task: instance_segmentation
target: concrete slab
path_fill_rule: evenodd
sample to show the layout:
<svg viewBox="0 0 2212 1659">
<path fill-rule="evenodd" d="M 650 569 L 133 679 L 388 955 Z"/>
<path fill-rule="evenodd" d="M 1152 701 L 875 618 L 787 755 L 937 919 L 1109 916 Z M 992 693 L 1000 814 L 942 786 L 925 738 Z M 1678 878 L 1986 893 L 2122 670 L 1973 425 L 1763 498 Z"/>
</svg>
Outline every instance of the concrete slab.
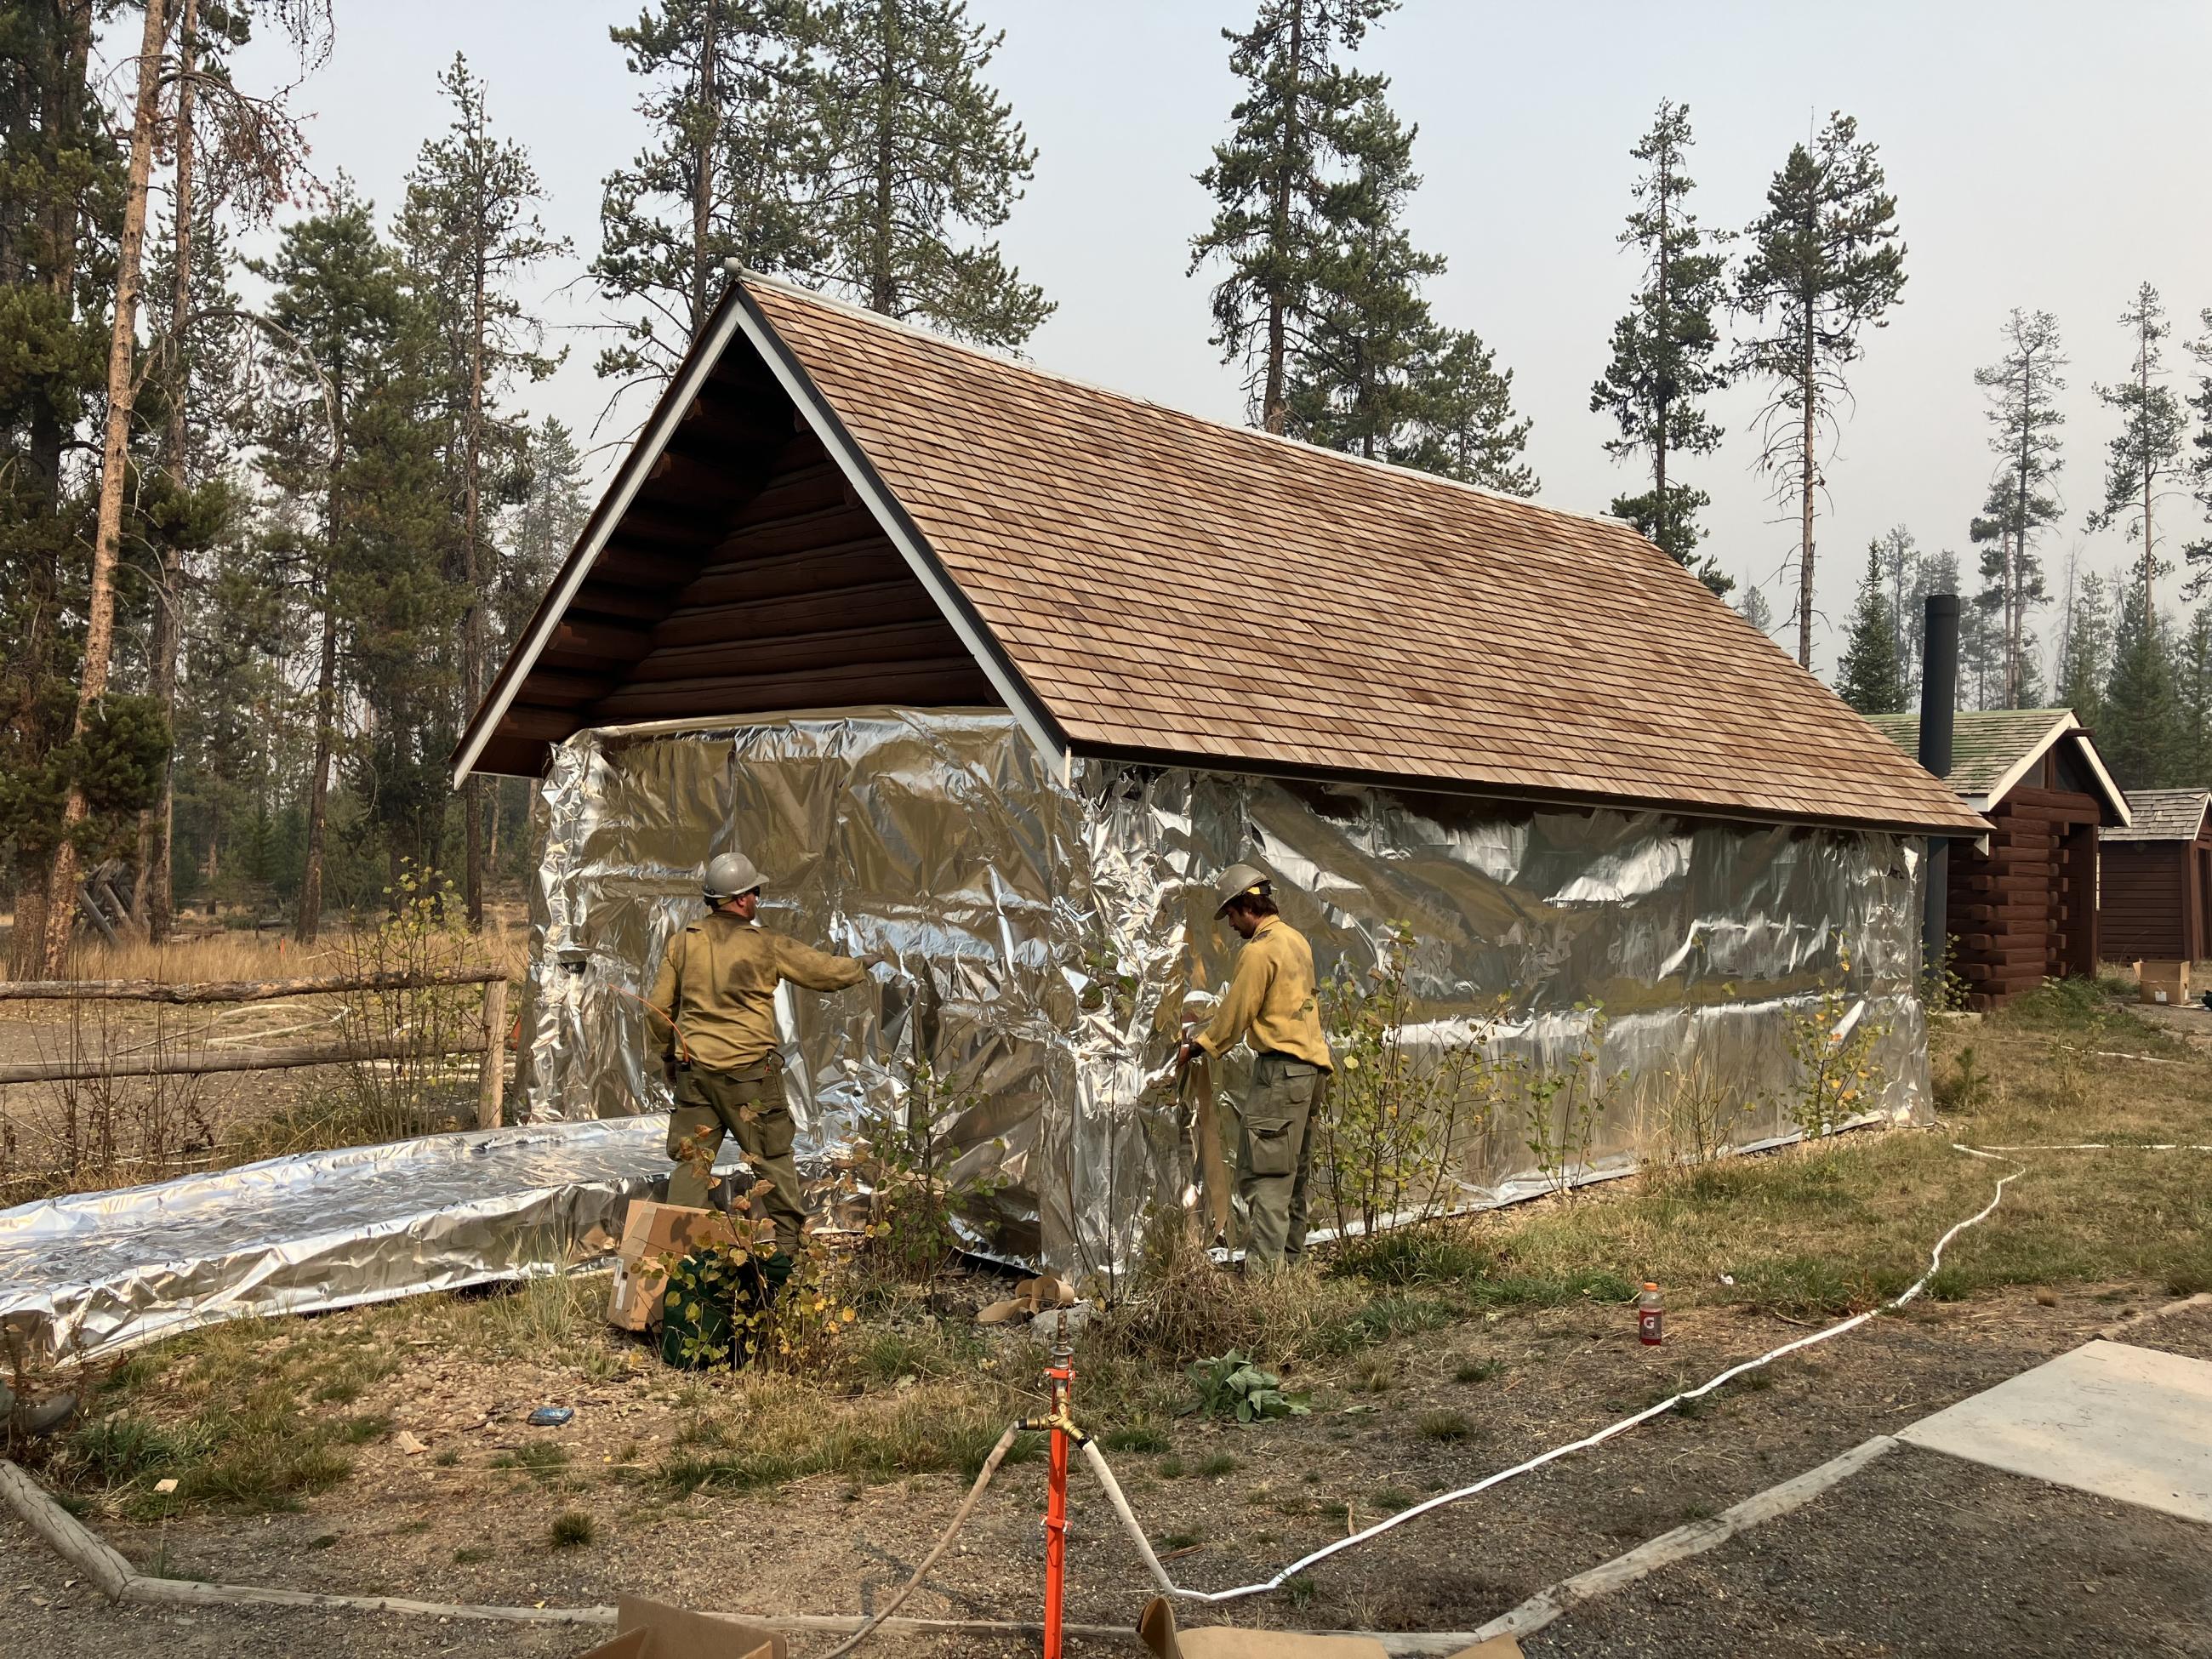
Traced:
<svg viewBox="0 0 2212 1659">
<path fill-rule="evenodd" d="M 1896 1432 L 1897 1439 L 1979 1463 L 2212 1524 L 2212 1362 L 2099 1340 Z"/>
</svg>

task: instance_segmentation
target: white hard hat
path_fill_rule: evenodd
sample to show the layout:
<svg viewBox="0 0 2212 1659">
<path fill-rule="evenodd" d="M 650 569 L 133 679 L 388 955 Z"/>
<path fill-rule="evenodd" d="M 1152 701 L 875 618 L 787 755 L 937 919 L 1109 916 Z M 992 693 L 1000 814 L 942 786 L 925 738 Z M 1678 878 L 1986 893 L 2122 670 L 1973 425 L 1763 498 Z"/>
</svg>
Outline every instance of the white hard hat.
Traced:
<svg viewBox="0 0 2212 1659">
<path fill-rule="evenodd" d="M 704 895 L 710 902 L 719 902 L 755 890 L 763 886 L 763 876 L 749 858 L 739 853 L 729 853 L 715 856 L 707 866 L 703 881 Z"/>
<path fill-rule="evenodd" d="M 1271 878 L 1263 872 L 1249 863 L 1238 862 L 1222 872 L 1214 884 L 1214 891 L 1218 902 L 1215 915 L 1218 920 L 1237 898 L 1247 896 L 1265 896 L 1271 889 Z"/>
</svg>

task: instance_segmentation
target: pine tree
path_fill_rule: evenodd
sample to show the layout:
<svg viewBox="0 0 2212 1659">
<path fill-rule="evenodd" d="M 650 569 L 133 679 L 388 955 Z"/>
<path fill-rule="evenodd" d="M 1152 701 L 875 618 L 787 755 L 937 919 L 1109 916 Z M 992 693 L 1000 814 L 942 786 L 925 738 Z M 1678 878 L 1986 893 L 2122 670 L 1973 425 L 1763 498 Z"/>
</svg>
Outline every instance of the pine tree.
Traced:
<svg viewBox="0 0 2212 1659">
<path fill-rule="evenodd" d="M 2027 314 L 2015 307 L 2004 326 L 2005 352 L 1997 362 L 1976 371 L 1975 380 L 1989 395 L 1988 416 L 1995 429 L 1990 446 L 2001 459 L 1983 514 L 1972 526 L 1972 539 L 1985 545 L 1982 573 L 1998 599 L 2004 657 L 2004 707 L 2029 707 L 2028 684 L 2033 676 L 2034 641 L 2027 627 L 2027 612 L 2049 599 L 2040 562 L 2032 545 L 2038 533 L 2061 515 L 2050 483 L 2063 465 L 2057 431 L 2065 418 L 2056 399 L 2066 385 L 2059 372 L 2065 365 L 2056 319 L 2047 311 Z"/>
<path fill-rule="evenodd" d="M 523 486 L 508 511 L 505 529 L 505 555 L 499 567 L 497 597 L 492 614 L 497 628 L 494 654 L 503 656 L 513 649 L 554 574 L 578 538 L 589 511 L 581 458 L 568 428 L 550 415 L 526 433 Z"/>
<path fill-rule="evenodd" d="M 1192 242 L 1191 273 L 1218 259 L 1228 268 L 1211 295 L 1217 344 L 1228 362 L 1243 363 L 1250 416 L 1265 430 L 1279 434 L 1287 429 L 1291 362 L 1322 307 L 1323 270 L 1340 235 L 1342 173 L 1361 137 L 1361 115 L 1388 85 L 1382 76 L 1346 70 L 1338 59 L 1358 50 L 1368 28 L 1395 9 L 1395 0 L 1262 0 L 1254 25 L 1244 33 L 1224 29 L 1231 69 L 1246 90 L 1231 112 L 1235 127 L 1198 179 L 1217 204 L 1212 223 Z"/>
<path fill-rule="evenodd" d="M 2155 579 L 2169 566 L 2157 556 L 2154 509 L 2179 474 L 2185 426 L 2184 415 L 2171 387 L 2163 383 L 2163 343 L 2171 332 L 2158 292 L 2146 281 L 2119 318 L 2134 337 L 2134 355 L 2128 380 L 2114 386 L 2095 387 L 2100 399 L 2120 416 L 2121 429 L 2109 445 L 2105 503 L 2088 520 L 2093 531 L 2126 519 L 2128 537 L 2142 542 L 2139 598 L 2145 641 L 2156 636 Z"/>
<path fill-rule="evenodd" d="M 1771 635 L 1773 624 L 1772 609 L 1761 588 L 1755 583 L 1746 583 L 1738 589 L 1737 608 L 1747 622 L 1762 635 Z"/>
<path fill-rule="evenodd" d="M 340 475 L 349 512 L 336 581 L 343 679 L 361 717 L 359 732 L 344 753 L 344 777 L 386 858 L 386 882 L 396 907 L 407 863 L 423 873 L 448 867 L 445 841 L 452 793 L 446 763 L 459 732 L 459 684 L 468 647 L 461 639 L 463 617 L 478 597 L 458 574 L 461 527 L 449 490 L 453 470 L 445 441 L 447 349 L 434 302 L 403 287 L 389 346 L 362 384 L 348 428 L 351 451 Z"/>
<path fill-rule="evenodd" d="M 1763 465 L 1778 480 L 1782 499 L 1796 498 L 1800 518 L 1799 580 L 1796 608 L 1798 661 L 1808 669 L 1812 661 L 1815 501 L 1824 483 L 1818 459 L 1818 440 L 1849 391 L 1842 371 L 1862 354 L 1864 331 L 1882 326 L 1905 281 L 1894 198 L 1887 193 L 1874 144 L 1857 139 L 1855 120 L 1836 112 L 1810 146 L 1796 144 L 1769 186 L 1767 211 L 1747 228 L 1750 251 L 1737 275 L 1734 303 L 1740 314 L 1770 329 L 1738 342 L 1735 367 L 1771 382 L 1773 389 L 1761 413 Z"/>
<path fill-rule="evenodd" d="M 47 871 L 62 812 L 77 650 L 74 620 L 83 613 L 82 549 L 91 535 L 87 479 L 79 465 L 84 425 L 101 385 L 108 325 L 96 240 L 112 233 L 121 169 L 88 80 L 94 9 L 89 0 L 0 8 L 0 333 L 9 343 L 0 357 L 0 858 L 13 867 L 15 897 L 9 976 L 35 979 L 44 971 Z"/>
<path fill-rule="evenodd" d="M 2183 764 L 2179 780 L 2182 787 L 2212 788 L 2212 605 L 2200 605 L 2191 615 L 2189 630 L 2185 641 L 2180 666 L 2180 700 L 2183 715 Z"/>
<path fill-rule="evenodd" d="M 507 512 L 493 618 L 497 627 L 493 655 L 501 659 L 513 652 L 557 569 L 580 534 L 589 512 L 582 458 L 568 428 L 550 415 L 527 434 L 523 486 Z M 523 780 L 497 779 L 498 796 L 486 858 L 489 867 L 499 871 L 502 842 L 516 855 L 526 853 L 530 788 Z M 518 865 L 509 873 L 523 873 Z"/>
<path fill-rule="evenodd" d="M 1439 335 L 1424 366 L 1413 419 L 1388 449 L 1388 458 L 1396 463 L 1509 495 L 1533 497 L 1541 489 L 1539 477 L 1522 459 L 1532 422 L 1516 415 L 1511 402 L 1512 370 L 1497 368 L 1492 352 L 1473 331 L 1445 331 Z"/>
<path fill-rule="evenodd" d="M 1036 154 L 1009 106 L 983 78 L 1003 38 L 969 21 L 965 0 L 839 0 L 822 15 L 810 117 L 816 135 L 810 215 L 823 244 L 816 272 L 872 310 L 900 319 L 919 319 L 957 337 L 1017 348 L 1050 315 L 1054 307 L 1006 259 L 997 241 L 974 241 L 1004 225 L 1032 173 Z"/>
<path fill-rule="evenodd" d="M 805 210 L 807 105 L 800 92 L 805 15 L 785 0 L 655 0 L 632 25 L 610 30 L 630 73 L 647 83 L 638 107 L 649 124 L 652 141 L 629 164 L 603 180 L 601 249 L 587 271 L 601 298 L 618 310 L 617 338 L 596 360 L 600 376 L 655 386 L 667 380 L 699 332 L 720 291 L 726 258 L 765 273 L 808 269 L 822 253 Z"/>
<path fill-rule="evenodd" d="M 1520 460 L 1530 426 L 1511 410 L 1510 371 L 1501 371 L 1477 335 L 1437 325 L 1419 284 L 1445 269 L 1443 258 L 1416 251 L 1400 221 L 1419 179 L 1411 168 L 1412 131 L 1400 126 L 1382 95 L 1379 88 L 1346 131 L 1346 152 L 1357 168 L 1339 190 L 1329 231 L 1335 239 L 1317 260 L 1314 317 L 1293 351 L 1289 372 L 1285 429 L 1309 441 L 1523 495 L 1535 493 L 1537 478 Z"/>
<path fill-rule="evenodd" d="M 1917 694 L 1920 677 L 1919 639 L 1913 616 L 1923 606 L 1926 591 L 1922 586 L 1926 564 L 1909 529 L 1899 524 L 1885 533 L 1875 544 L 1893 623 L 1893 646 L 1909 698 Z"/>
<path fill-rule="evenodd" d="M 527 153 L 492 136 L 483 88 L 459 53 L 439 81 L 455 112 L 447 136 L 425 143 L 408 178 L 408 196 L 397 228 L 416 296 L 442 347 L 447 468 L 459 522 L 459 580 L 468 599 L 461 618 L 460 715 L 465 721 L 483 698 L 489 669 L 488 611 L 497 574 L 488 532 L 487 482 L 498 492 L 518 477 L 527 428 L 500 414 L 498 399 L 518 375 L 542 381 L 560 362 L 536 349 L 542 331 L 515 296 L 515 286 L 544 261 L 568 252 L 567 242 L 547 236 L 532 208 L 544 195 Z M 482 927 L 487 785 L 474 775 L 465 783 L 464 903 L 470 927 Z"/>
<path fill-rule="evenodd" d="M 115 252 L 115 294 L 111 316 L 99 487 L 70 745 L 82 752 L 105 722 L 114 641 L 117 571 L 129 477 L 131 429 L 138 386 L 137 328 L 145 232 L 167 40 L 175 14 L 163 0 L 146 0 L 138 46 L 119 231 Z M 72 767 L 64 780 L 61 811 L 48 864 L 41 975 L 50 979 L 62 976 L 76 919 L 80 852 L 92 805 L 85 768 Z"/>
<path fill-rule="evenodd" d="M 2165 617 L 2146 612 L 2133 601 L 2119 605 L 2099 742 L 2100 751 L 2122 790 L 2175 787 L 2185 781 L 2189 749 L 2170 625 Z"/>
<path fill-rule="evenodd" d="M 1881 542 L 1869 543 L 1868 569 L 1860 589 L 1836 684 L 1837 694 L 1855 710 L 1868 714 L 1904 711 L 1909 696 L 1897 647 L 1896 619 L 1889 601 Z"/>
<path fill-rule="evenodd" d="M 1406 206 L 1420 181 L 1411 167 L 1414 131 L 1401 126 L 1378 89 L 1346 128 L 1346 154 L 1356 170 L 1339 191 L 1326 244 L 1317 252 L 1313 317 L 1292 351 L 1286 375 L 1285 432 L 1313 443 L 1376 459 L 1387 453 L 1396 433 L 1418 410 L 1429 357 L 1438 333 L 1419 288 L 1425 280 L 1445 270 L 1443 258 L 1415 250 L 1401 222 Z"/>
<path fill-rule="evenodd" d="M 1958 556 L 1949 549 L 1926 555 L 1915 549 L 1911 554 L 1912 566 L 1910 586 L 1899 618 L 1906 640 L 1905 659 L 1911 665 L 1909 683 L 1916 700 L 1923 690 L 1926 653 L 1926 602 L 1929 596 L 1940 593 L 1961 594 L 1961 581 Z"/>
<path fill-rule="evenodd" d="M 2072 708 L 2086 726 L 2100 731 L 2104 719 L 2106 687 L 2111 677 L 2112 663 L 2112 615 L 2105 579 L 2093 571 L 2081 577 L 2072 599 L 2057 677 L 2056 696 L 2059 706 Z"/>
<path fill-rule="evenodd" d="M 273 288 L 268 318 L 292 349 L 272 357 L 273 392 L 262 444 L 262 470 L 276 491 L 321 501 L 321 522 L 294 548 L 276 553 L 313 617 L 313 750 L 306 786 L 305 846 L 294 933 L 302 943 L 316 939 L 322 911 L 331 783 L 340 732 L 339 645 L 352 592 L 350 572 L 358 508 L 350 491 L 361 455 L 361 434 L 354 429 L 363 405 L 393 374 L 407 305 L 396 258 L 377 233 L 370 210 L 343 182 L 325 211 L 287 227 L 273 257 L 249 266 Z"/>
<path fill-rule="evenodd" d="M 2200 422 L 2188 441 L 2194 453 L 2187 463 L 2193 492 L 2200 507 L 2212 513 L 2212 307 L 2200 312 L 2200 320 L 2206 332 L 2191 343 L 2190 349 L 2200 370 L 2196 392 L 2186 400 Z M 2192 572 L 2185 591 L 2185 598 L 2193 602 L 2212 586 L 2212 540 L 2201 537 L 2186 544 L 2183 554 Z"/>
<path fill-rule="evenodd" d="M 1728 382 L 1712 313 L 1723 301 L 1725 256 L 1712 251 L 1686 202 L 1694 183 L 1684 170 L 1692 138 L 1686 107 L 1662 100 L 1650 130 L 1630 153 L 1648 169 L 1634 188 L 1635 205 L 1618 240 L 1638 248 L 1643 256 L 1644 285 L 1613 329 L 1612 361 L 1591 392 L 1591 410 L 1613 416 L 1620 433 L 1605 447 L 1616 461 L 1646 455 L 1652 472 L 1650 490 L 1614 499 L 1610 512 L 1626 520 L 1686 568 L 1692 566 L 1704 533 L 1695 517 L 1711 497 L 1668 477 L 1671 456 L 1710 454 L 1723 435 L 1696 400 Z M 1696 567 L 1701 580 L 1717 594 L 1734 585 L 1710 556 Z"/>
</svg>

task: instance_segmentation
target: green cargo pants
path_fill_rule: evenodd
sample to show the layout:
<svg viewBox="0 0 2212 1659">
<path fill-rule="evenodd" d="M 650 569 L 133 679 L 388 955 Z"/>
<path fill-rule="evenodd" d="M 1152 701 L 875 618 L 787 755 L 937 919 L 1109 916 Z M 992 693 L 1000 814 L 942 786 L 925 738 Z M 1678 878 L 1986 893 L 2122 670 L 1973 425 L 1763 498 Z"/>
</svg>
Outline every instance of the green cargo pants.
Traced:
<svg viewBox="0 0 2212 1659">
<path fill-rule="evenodd" d="M 796 1125 L 782 1100 L 780 1066 L 772 1064 L 737 1073 L 720 1072 L 695 1065 L 677 1072 L 676 1103 L 670 1115 L 666 1151 L 678 1165 L 670 1178 L 668 1202 L 680 1206 L 705 1207 L 709 1195 L 704 1173 L 722 1146 L 726 1133 L 735 1138 L 759 1183 L 753 1188 L 754 1212 L 773 1219 L 780 1249 L 795 1255 L 807 1215 L 792 1152 Z M 696 1148 L 692 1158 L 683 1156 L 686 1140 Z"/>
<path fill-rule="evenodd" d="M 1319 1067 L 1269 1050 L 1258 1055 L 1240 1119 L 1236 1188 L 1245 1208 L 1244 1254 L 1248 1267 L 1275 1267 L 1300 1260 L 1307 1227 L 1309 1175 L 1312 1148 L 1312 1117 L 1324 1074 Z"/>
</svg>

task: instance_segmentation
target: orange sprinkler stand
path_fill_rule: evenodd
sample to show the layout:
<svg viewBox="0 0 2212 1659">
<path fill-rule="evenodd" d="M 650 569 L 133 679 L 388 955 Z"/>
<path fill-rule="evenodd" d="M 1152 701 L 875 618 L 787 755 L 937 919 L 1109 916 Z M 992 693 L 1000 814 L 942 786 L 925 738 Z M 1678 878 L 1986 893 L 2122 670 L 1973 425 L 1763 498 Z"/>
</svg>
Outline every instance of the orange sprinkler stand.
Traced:
<svg viewBox="0 0 2212 1659">
<path fill-rule="evenodd" d="M 1065 1584 L 1067 1482 L 1070 1436 L 1069 1400 L 1073 1374 L 1063 1319 L 1045 1371 L 1050 1404 L 1050 1443 L 1048 1490 L 1046 1518 L 1046 1580 L 1042 1638 L 1042 1659 L 1061 1659 Z"/>
</svg>

